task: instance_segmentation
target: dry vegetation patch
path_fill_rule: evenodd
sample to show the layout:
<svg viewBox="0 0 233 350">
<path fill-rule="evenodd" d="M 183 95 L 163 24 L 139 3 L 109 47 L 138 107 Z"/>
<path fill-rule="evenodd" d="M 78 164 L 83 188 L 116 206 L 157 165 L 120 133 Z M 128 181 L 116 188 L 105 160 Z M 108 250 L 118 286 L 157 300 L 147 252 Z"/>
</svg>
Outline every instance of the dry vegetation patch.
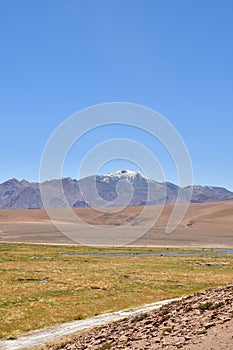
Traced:
<svg viewBox="0 0 233 350">
<path fill-rule="evenodd" d="M 210 256 L 206 257 L 206 251 L 200 252 L 201 256 L 178 257 L 166 256 L 140 256 L 141 253 L 161 252 L 183 251 L 175 249 L 135 248 L 130 247 L 109 249 L 72 246 L 59 246 L 1 243 L 0 248 L 0 261 L 1 284 L 0 297 L 1 301 L 0 308 L 1 339 L 13 337 L 31 330 L 69 321 L 82 319 L 103 313 L 185 295 L 211 287 L 231 282 L 233 277 L 233 256 L 218 256 L 213 252 L 209 252 Z M 94 254 L 116 253 L 121 256 L 86 256 L 81 254 Z M 135 256 L 123 256 L 133 252 Z M 219 264 L 209 264 L 209 262 L 222 262 Z"/>
</svg>

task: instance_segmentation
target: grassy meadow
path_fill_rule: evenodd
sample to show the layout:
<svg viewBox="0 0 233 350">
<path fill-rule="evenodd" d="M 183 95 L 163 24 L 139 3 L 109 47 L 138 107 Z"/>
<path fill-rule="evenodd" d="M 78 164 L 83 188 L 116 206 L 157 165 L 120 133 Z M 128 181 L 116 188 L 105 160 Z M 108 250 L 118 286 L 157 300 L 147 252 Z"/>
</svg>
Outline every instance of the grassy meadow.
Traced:
<svg viewBox="0 0 233 350">
<path fill-rule="evenodd" d="M 0 268 L 1 278 L 0 301 L 0 339 L 5 339 L 17 336 L 28 331 L 69 321 L 82 319 L 103 313 L 132 307 L 165 299 L 182 296 L 211 287 L 233 282 L 233 256 L 227 255 L 218 255 L 213 251 L 209 251 L 209 256 L 205 257 L 207 251 L 200 251 L 200 256 L 178 257 L 156 256 L 152 257 L 86 256 L 69 256 L 69 254 L 114 253 L 138 253 L 184 252 L 182 249 L 166 248 L 137 248 L 123 247 L 110 249 L 73 246 L 60 246 L 29 244 L 22 244 L 0 243 Z M 207 266 L 212 262 L 222 262 L 227 264 L 213 265 Z"/>
</svg>

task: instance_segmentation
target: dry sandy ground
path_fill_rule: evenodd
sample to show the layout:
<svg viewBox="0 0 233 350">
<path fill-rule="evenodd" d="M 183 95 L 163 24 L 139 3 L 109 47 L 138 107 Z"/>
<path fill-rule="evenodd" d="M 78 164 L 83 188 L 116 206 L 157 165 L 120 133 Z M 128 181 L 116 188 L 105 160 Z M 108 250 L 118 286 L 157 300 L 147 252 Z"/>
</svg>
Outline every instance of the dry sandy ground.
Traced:
<svg viewBox="0 0 233 350">
<path fill-rule="evenodd" d="M 233 201 L 226 201 L 225 202 L 198 204 L 191 204 L 184 218 L 175 231 L 170 234 L 165 233 L 165 228 L 170 217 L 173 206 L 169 205 L 165 206 L 159 219 L 153 227 L 144 235 L 136 241 L 131 243 L 138 245 L 168 246 L 229 247 L 233 247 Z M 49 219 L 45 210 L 0 210 L 0 241 L 46 243 L 70 244 L 74 242 L 59 231 Z M 95 225 L 96 233 L 101 225 L 109 227 L 117 227 L 122 224 L 129 223 L 141 213 L 143 207 L 129 207 L 114 213 L 104 213 L 88 208 L 82 208 L 74 209 L 75 214 L 81 219 L 77 229 L 89 235 L 87 222 Z M 160 206 L 152 206 L 147 209 L 146 215 L 142 214 L 140 219 L 146 227 L 149 219 L 157 214 L 160 210 Z M 61 209 L 57 211 L 58 213 L 58 221 L 67 224 L 66 209 Z M 135 222 L 129 229 L 133 230 L 135 227 Z"/>
<path fill-rule="evenodd" d="M 152 311 L 117 322 L 111 323 L 103 327 L 78 335 L 71 340 L 59 345 L 49 347 L 50 350 L 84 350 L 117 349 L 146 350 L 165 349 L 169 350 L 181 348 L 185 350 L 197 350 L 201 349 L 210 350 L 233 350 L 233 284 L 228 286 L 211 289 L 201 293 L 197 293 L 187 299 L 162 307 L 161 309 Z"/>
</svg>

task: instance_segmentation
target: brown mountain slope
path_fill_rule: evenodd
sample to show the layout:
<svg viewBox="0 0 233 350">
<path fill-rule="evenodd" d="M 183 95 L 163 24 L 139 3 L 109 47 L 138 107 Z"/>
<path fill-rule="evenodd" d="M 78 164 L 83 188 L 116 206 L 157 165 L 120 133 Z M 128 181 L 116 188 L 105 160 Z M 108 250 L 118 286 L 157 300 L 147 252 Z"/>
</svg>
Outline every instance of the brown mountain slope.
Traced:
<svg viewBox="0 0 233 350">
<path fill-rule="evenodd" d="M 46 198 L 46 203 L 45 207 L 50 208 L 77 207 L 102 207 L 125 206 L 127 205 L 132 206 L 168 204 L 175 204 L 179 192 L 179 203 L 188 202 L 192 191 L 191 203 L 197 203 L 214 202 L 233 199 L 233 193 L 224 188 L 211 186 L 190 186 L 182 188 L 169 182 L 164 182 L 160 183 L 145 177 L 139 173 L 126 170 L 122 170 L 117 172 L 104 175 L 90 176 L 80 180 L 65 178 L 58 180 L 45 181 L 40 185 L 37 183 L 31 183 L 25 180 L 19 181 L 16 179 L 12 179 L 0 184 L 0 209 L 39 209 L 43 208 L 41 188 Z M 65 199 L 63 196 L 64 191 Z"/>
</svg>

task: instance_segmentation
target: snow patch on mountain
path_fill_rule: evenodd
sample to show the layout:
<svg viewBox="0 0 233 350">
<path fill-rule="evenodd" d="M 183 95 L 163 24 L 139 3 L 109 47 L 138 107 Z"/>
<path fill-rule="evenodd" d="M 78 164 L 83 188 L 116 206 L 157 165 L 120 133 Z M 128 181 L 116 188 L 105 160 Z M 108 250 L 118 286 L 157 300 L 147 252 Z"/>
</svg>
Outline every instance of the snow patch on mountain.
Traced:
<svg viewBox="0 0 233 350">
<path fill-rule="evenodd" d="M 104 178 L 108 179 L 117 180 L 124 179 L 130 181 L 130 182 L 136 178 L 143 178 L 146 180 L 148 179 L 140 173 L 136 171 L 128 170 L 119 170 L 112 173 L 108 173 L 103 175 Z"/>
<path fill-rule="evenodd" d="M 103 175 L 103 181 L 108 182 L 110 181 L 108 180 L 125 180 L 129 182 L 133 182 L 136 179 L 143 179 L 147 181 L 148 179 L 139 172 L 128 170 L 118 170 L 118 171 L 110 173 Z"/>
</svg>

